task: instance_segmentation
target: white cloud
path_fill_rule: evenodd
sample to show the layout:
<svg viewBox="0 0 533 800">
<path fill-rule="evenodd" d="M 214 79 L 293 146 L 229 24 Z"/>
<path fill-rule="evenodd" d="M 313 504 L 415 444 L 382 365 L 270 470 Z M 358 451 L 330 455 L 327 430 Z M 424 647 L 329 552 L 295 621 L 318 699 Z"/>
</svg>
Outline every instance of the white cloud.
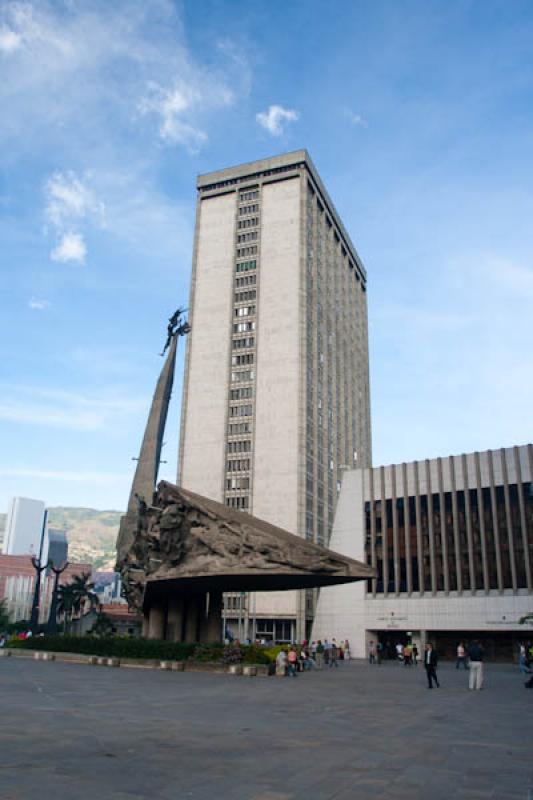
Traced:
<svg viewBox="0 0 533 800">
<path fill-rule="evenodd" d="M 355 113 L 349 109 L 346 109 L 346 114 L 350 121 L 354 126 L 368 127 L 368 123 L 366 119 L 362 115 Z"/>
<path fill-rule="evenodd" d="M 70 232 L 63 234 L 59 243 L 50 253 L 51 260 L 61 262 L 75 261 L 81 264 L 85 263 L 87 249 L 82 234 Z"/>
<path fill-rule="evenodd" d="M 45 216 L 55 229 L 59 240 L 57 246 L 51 251 L 50 256 L 52 260 L 61 262 L 74 261 L 84 264 L 87 250 L 83 234 L 74 228 L 92 222 L 101 226 L 105 226 L 105 205 L 97 199 L 94 192 L 87 184 L 87 176 L 84 183 L 72 170 L 67 172 L 57 172 L 45 183 Z"/>
<path fill-rule="evenodd" d="M 256 121 L 270 133 L 274 136 L 280 136 L 284 131 L 285 125 L 298 120 L 299 114 L 295 110 L 289 109 L 285 109 L 281 106 L 277 105 L 271 105 L 266 112 L 260 112 L 256 114 Z"/>
<path fill-rule="evenodd" d="M 107 473 L 103 472 L 55 470 L 43 469 L 11 467 L 0 467 L 0 477 L 35 478 L 45 480 L 75 482 L 79 482 L 93 484 L 105 484 L 109 482 L 120 480 L 127 480 L 132 477 L 127 473 Z"/>
<path fill-rule="evenodd" d="M 5 26 L 0 27 L 0 52 L 11 53 L 20 48 L 22 44 L 22 39 L 21 35 Z"/>
<path fill-rule="evenodd" d="M 50 307 L 51 304 L 48 300 L 32 297 L 29 301 L 28 305 L 30 309 L 37 310 L 45 310 Z"/>
<path fill-rule="evenodd" d="M 56 227 L 60 228 L 74 219 L 83 219 L 89 216 L 93 217 L 103 222 L 105 217 L 105 211 L 104 204 L 98 201 L 93 192 L 87 185 L 83 183 L 73 171 L 55 173 L 45 184 L 46 207 L 45 212 L 47 217 Z"/>
<path fill-rule="evenodd" d="M 206 108 L 228 106 L 233 102 L 233 94 L 224 84 L 204 85 L 202 80 L 197 78 L 196 81 L 188 84 L 181 80 L 177 81 L 168 89 L 156 83 L 149 84 L 147 95 L 139 101 L 138 110 L 142 115 L 155 114 L 159 119 L 159 136 L 165 143 L 183 145 L 192 152 L 197 152 L 208 139 L 206 132 L 192 123 L 189 119 Z"/>
<path fill-rule="evenodd" d="M 146 407 L 146 399 L 118 396 L 108 389 L 103 389 L 100 396 L 96 398 L 66 391 L 45 389 L 37 386 L 15 385 L 6 384 L 1 386 L 0 420 L 29 425 L 87 432 L 93 431 L 114 430 L 129 416 L 137 414 Z"/>
</svg>

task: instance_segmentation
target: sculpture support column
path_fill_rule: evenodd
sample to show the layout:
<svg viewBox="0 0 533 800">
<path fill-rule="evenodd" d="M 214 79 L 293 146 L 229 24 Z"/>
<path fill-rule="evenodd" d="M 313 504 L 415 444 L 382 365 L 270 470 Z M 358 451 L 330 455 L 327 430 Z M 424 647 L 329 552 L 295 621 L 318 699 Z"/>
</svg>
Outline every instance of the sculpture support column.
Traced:
<svg viewBox="0 0 533 800">
<path fill-rule="evenodd" d="M 143 614 L 142 629 L 142 635 L 143 637 L 148 638 L 149 634 L 149 614 L 150 613 L 146 612 Z"/>
<path fill-rule="evenodd" d="M 149 610 L 149 627 L 148 638 L 153 639 L 164 639 L 165 615 L 165 608 L 161 600 L 153 603 Z"/>
<path fill-rule="evenodd" d="M 182 641 L 183 628 L 184 600 L 182 595 L 174 595 L 169 598 L 168 605 L 166 635 L 166 639 L 170 641 L 178 642 Z"/>
<path fill-rule="evenodd" d="M 186 616 L 185 621 L 185 642 L 190 643 L 198 641 L 198 630 L 199 618 L 203 608 L 203 604 L 204 596 L 192 595 L 186 598 L 185 609 Z"/>
<path fill-rule="evenodd" d="M 209 594 L 209 607 L 207 616 L 205 606 L 206 599 L 204 596 L 204 605 L 200 628 L 200 638 L 202 642 L 221 642 L 221 633 L 222 623 L 221 619 L 222 609 L 222 593 L 219 591 L 211 591 Z"/>
</svg>

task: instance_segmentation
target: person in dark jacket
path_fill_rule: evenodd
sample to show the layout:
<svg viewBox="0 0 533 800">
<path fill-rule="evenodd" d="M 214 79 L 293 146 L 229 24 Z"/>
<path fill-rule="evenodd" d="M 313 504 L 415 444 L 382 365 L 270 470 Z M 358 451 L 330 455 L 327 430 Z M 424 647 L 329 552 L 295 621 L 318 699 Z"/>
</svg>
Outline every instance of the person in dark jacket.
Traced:
<svg viewBox="0 0 533 800">
<path fill-rule="evenodd" d="M 481 690 L 483 687 L 483 665 L 484 651 L 479 641 L 477 639 L 468 646 L 467 651 L 469 662 L 469 690 Z"/>
<path fill-rule="evenodd" d="M 428 688 L 433 689 L 433 682 L 435 682 L 436 687 L 439 688 L 440 686 L 437 676 L 436 671 L 438 660 L 437 654 L 431 643 L 427 643 L 425 647 L 424 660 L 424 665 L 428 681 Z"/>
</svg>

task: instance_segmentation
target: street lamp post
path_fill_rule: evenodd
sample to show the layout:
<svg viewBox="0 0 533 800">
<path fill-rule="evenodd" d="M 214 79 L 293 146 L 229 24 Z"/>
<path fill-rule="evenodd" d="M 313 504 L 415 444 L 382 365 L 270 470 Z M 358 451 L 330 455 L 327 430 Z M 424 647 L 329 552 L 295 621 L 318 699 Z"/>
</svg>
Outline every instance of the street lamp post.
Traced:
<svg viewBox="0 0 533 800">
<path fill-rule="evenodd" d="M 49 616 L 46 628 L 46 633 L 52 635 L 57 633 L 57 616 L 58 594 L 59 580 L 60 576 L 66 569 L 68 565 L 68 561 L 65 561 L 62 567 L 56 568 L 51 562 L 51 568 L 54 573 L 54 583 Z"/>
</svg>

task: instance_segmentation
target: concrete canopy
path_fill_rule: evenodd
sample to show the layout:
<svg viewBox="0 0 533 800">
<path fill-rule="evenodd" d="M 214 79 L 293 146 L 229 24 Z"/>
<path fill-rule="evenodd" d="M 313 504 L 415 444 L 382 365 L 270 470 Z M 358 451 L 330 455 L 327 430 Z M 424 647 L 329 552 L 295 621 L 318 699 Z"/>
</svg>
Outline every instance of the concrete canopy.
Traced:
<svg viewBox="0 0 533 800">
<path fill-rule="evenodd" d="M 210 592 L 297 589 L 332 585 L 374 577 L 374 570 L 367 565 L 312 543 L 255 517 L 163 481 L 159 485 L 152 505 L 148 506 L 138 521 L 131 548 L 126 557 L 124 574 L 126 586 L 137 599 L 136 605 L 142 605 L 146 608 L 154 599 L 170 594 L 196 594 Z"/>
</svg>

